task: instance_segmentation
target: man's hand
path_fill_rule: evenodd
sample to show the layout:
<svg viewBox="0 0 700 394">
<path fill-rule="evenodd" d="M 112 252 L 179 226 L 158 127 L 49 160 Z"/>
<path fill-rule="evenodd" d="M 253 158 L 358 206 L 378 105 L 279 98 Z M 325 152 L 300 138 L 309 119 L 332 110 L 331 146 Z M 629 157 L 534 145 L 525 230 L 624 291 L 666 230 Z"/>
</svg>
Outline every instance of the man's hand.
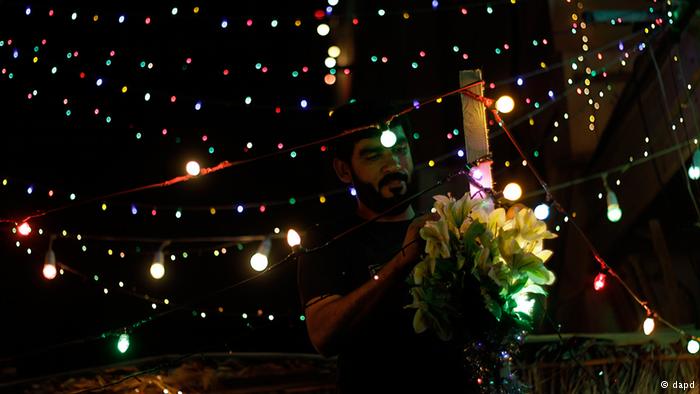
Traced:
<svg viewBox="0 0 700 394">
<path fill-rule="evenodd" d="M 423 241 L 420 237 L 419 231 L 424 226 L 427 221 L 437 221 L 441 217 L 436 213 L 429 213 L 415 218 L 409 226 L 406 233 L 403 244 L 405 248 L 400 254 L 401 258 L 400 259 L 402 265 L 411 267 L 418 262 L 424 245 Z"/>
</svg>

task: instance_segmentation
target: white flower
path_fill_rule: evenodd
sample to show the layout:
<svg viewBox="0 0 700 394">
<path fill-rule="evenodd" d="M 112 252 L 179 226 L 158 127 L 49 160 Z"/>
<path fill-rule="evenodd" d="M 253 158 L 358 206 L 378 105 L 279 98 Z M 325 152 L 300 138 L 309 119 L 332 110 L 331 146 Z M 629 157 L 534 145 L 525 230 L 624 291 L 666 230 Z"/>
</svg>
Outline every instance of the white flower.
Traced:
<svg viewBox="0 0 700 394">
<path fill-rule="evenodd" d="M 520 237 L 527 241 L 538 241 L 544 239 L 549 239 L 556 238 L 556 235 L 548 231 L 544 222 L 537 219 L 532 209 L 527 208 L 525 209 L 520 209 L 515 216 L 515 227 L 518 231 Z"/>
<path fill-rule="evenodd" d="M 423 239 L 426 240 L 425 252 L 430 256 L 434 258 L 435 257 L 449 258 L 451 255 L 449 245 L 449 234 L 447 222 L 443 219 L 436 221 L 427 221 L 424 227 L 420 229 L 420 234 Z"/>
<path fill-rule="evenodd" d="M 419 286 L 423 283 L 423 279 L 432 276 L 435 270 L 436 261 L 434 257 L 426 256 L 423 260 L 416 265 L 413 270 L 413 280 L 415 285 Z"/>
</svg>

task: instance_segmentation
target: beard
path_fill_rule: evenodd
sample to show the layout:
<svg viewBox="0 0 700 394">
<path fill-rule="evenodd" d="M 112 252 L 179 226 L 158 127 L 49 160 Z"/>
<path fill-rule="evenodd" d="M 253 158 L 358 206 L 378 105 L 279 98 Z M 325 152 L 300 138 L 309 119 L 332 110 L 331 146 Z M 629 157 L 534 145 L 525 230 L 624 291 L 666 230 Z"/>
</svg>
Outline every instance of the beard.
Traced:
<svg viewBox="0 0 700 394">
<path fill-rule="evenodd" d="M 356 190 L 358 199 L 366 206 L 373 211 L 377 213 L 381 213 L 401 202 L 386 215 L 396 215 L 402 213 L 411 205 L 411 200 L 400 203 L 408 197 L 416 193 L 417 187 L 414 182 L 410 182 L 408 175 L 401 173 L 392 173 L 387 175 L 379 181 L 377 189 L 372 184 L 359 181 L 357 176 L 353 173 L 354 186 Z M 403 186 L 389 188 L 393 195 L 388 198 L 383 196 L 380 191 L 382 187 L 394 180 L 404 181 L 406 184 L 406 190 L 403 194 Z"/>
</svg>

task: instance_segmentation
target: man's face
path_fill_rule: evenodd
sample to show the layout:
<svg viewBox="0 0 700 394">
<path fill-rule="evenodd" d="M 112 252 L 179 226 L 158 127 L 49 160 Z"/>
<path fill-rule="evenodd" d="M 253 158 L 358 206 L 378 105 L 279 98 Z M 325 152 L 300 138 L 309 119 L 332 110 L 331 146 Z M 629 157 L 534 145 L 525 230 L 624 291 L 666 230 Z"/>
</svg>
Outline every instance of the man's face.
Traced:
<svg viewBox="0 0 700 394">
<path fill-rule="evenodd" d="M 413 163 L 407 139 L 401 126 L 396 126 L 391 129 L 397 135 L 397 142 L 393 147 L 387 148 L 382 145 L 379 136 L 360 140 L 355 144 L 351 160 L 351 169 L 354 185 L 357 191 L 358 197 L 364 204 L 374 211 L 379 213 L 391 207 L 407 197 L 413 190 L 412 185 Z"/>
</svg>

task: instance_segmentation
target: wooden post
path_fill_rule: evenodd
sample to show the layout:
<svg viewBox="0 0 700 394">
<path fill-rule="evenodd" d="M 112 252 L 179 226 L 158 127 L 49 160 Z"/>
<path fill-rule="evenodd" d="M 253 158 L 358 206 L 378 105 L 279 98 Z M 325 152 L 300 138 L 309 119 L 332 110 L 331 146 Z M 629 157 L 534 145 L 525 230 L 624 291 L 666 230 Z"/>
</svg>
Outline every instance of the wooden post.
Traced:
<svg viewBox="0 0 700 394">
<path fill-rule="evenodd" d="M 463 127 L 465 139 L 466 156 L 467 162 L 473 162 L 482 159 L 477 166 L 472 169 L 470 174 L 474 180 L 481 184 L 482 188 L 491 189 L 493 185 L 491 170 L 491 164 L 485 108 L 483 103 L 472 98 L 462 95 L 461 99 L 463 118 Z M 477 69 L 475 70 L 464 70 L 460 71 L 460 86 L 463 87 L 482 80 L 481 70 Z M 481 192 L 479 187 L 470 183 L 470 194 L 474 197 L 484 198 L 488 196 Z M 479 96 L 483 96 L 483 85 L 477 85 L 468 90 Z"/>
</svg>

